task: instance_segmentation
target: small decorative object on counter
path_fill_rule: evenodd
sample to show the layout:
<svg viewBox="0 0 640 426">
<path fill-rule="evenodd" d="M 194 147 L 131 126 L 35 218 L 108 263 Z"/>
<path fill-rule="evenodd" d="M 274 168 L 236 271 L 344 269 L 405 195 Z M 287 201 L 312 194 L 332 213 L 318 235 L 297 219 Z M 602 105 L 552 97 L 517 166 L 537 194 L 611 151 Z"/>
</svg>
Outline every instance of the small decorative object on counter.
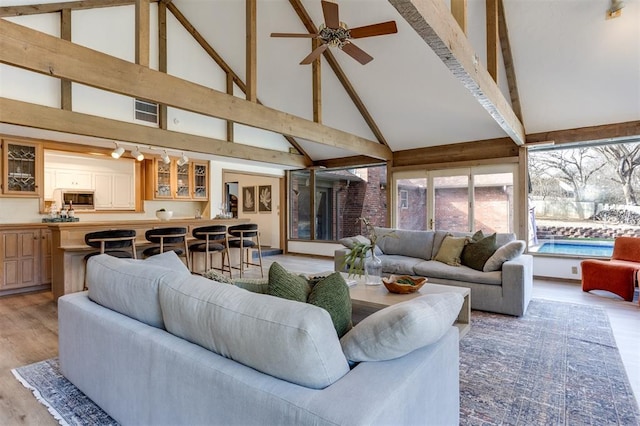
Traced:
<svg viewBox="0 0 640 426">
<path fill-rule="evenodd" d="M 161 220 L 163 221 L 167 221 L 171 219 L 173 214 L 173 212 L 171 211 L 167 211 L 166 209 L 162 208 L 156 211 L 156 217 Z"/>
<path fill-rule="evenodd" d="M 73 218 L 75 217 L 75 212 L 72 203 L 72 201 L 70 201 L 69 204 L 68 217 Z"/>
</svg>

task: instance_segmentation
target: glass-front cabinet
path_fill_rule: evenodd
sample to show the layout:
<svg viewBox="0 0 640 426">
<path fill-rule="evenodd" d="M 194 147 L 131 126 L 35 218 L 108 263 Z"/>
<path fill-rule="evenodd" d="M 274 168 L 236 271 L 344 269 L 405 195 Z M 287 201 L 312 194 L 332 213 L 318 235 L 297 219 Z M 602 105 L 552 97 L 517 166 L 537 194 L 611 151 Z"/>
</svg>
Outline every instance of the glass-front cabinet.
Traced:
<svg viewBox="0 0 640 426">
<path fill-rule="evenodd" d="M 3 159 L 2 168 L 2 193 L 7 194 L 25 196 L 39 196 L 41 191 L 42 149 L 41 144 L 20 141 L 2 140 L 2 155 Z"/>
<path fill-rule="evenodd" d="M 176 188 L 175 197 L 178 198 L 188 199 L 191 198 L 191 194 L 190 169 L 190 165 L 188 162 L 181 165 L 181 164 L 176 163 Z"/>
<path fill-rule="evenodd" d="M 166 165 L 161 159 L 157 158 L 147 163 L 147 179 L 151 184 L 147 184 L 146 195 L 146 199 L 155 200 L 171 199 L 192 200 L 204 201 L 208 200 L 208 163 L 191 161 L 180 165 L 177 160 L 173 159 Z"/>
<path fill-rule="evenodd" d="M 199 200 L 208 200 L 208 163 L 193 162 L 193 198 Z"/>
</svg>

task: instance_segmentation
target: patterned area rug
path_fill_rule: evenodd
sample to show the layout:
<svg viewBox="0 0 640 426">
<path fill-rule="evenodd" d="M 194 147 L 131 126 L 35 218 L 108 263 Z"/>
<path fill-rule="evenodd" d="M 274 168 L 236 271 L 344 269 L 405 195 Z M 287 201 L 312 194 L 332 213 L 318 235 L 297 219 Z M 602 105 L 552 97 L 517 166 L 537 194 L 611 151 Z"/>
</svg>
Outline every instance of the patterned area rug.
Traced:
<svg viewBox="0 0 640 426">
<path fill-rule="evenodd" d="M 461 425 L 640 425 L 640 413 L 615 343 L 606 312 L 600 308 L 533 299 L 525 316 L 521 318 L 472 311 L 472 329 L 460 343 L 461 364 L 460 375 Z M 16 378 L 36 396 L 62 425 L 115 425 L 118 424 L 61 375 L 55 358 L 12 370 Z"/>
<path fill-rule="evenodd" d="M 474 311 L 472 315 L 472 328 L 460 345 L 461 363 L 460 367 L 461 425 L 640 425 L 640 413 L 615 343 L 606 312 L 598 307 L 538 300 L 532 300 L 525 316 L 520 318 Z"/>
</svg>

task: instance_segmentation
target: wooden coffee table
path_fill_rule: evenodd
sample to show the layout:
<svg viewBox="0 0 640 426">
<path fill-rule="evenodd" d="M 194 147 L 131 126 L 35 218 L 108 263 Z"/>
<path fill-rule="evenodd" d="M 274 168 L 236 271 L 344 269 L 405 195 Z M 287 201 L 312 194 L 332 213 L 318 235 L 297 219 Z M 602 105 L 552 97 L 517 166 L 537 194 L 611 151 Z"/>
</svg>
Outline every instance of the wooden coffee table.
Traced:
<svg viewBox="0 0 640 426">
<path fill-rule="evenodd" d="M 407 294 L 400 294 L 390 293 L 383 284 L 373 286 L 364 284 L 364 280 L 353 276 L 349 278 L 347 273 L 342 273 L 346 281 L 355 279 L 357 283 L 349 288 L 352 302 L 354 308 L 354 312 L 358 311 L 370 314 L 385 307 L 421 296 L 429 294 L 448 293 L 457 293 L 462 295 L 464 299 L 463 305 L 454 325 L 458 327 L 461 339 L 470 329 L 470 288 L 425 283 L 418 292 Z"/>
</svg>

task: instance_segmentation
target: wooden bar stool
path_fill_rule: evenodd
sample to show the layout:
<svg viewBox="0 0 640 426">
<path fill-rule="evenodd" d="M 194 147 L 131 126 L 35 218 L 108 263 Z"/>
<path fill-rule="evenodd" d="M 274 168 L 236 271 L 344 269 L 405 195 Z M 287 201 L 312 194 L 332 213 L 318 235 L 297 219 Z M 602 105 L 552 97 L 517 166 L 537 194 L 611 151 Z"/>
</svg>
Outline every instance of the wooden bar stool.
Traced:
<svg viewBox="0 0 640 426">
<path fill-rule="evenodd" d="M 240 265 L 234 269 L 240 269 L 240 277 L 243 278 L 244 268 L 246 266 L 259 266 L 261 271 L 261 277 L 264 277 L 262 262 L 262 258 L 258 226 L 257 224 L 241 224 L 228 227 L 228 232 L 230 237 L 228 240 L 228 248 L 236 248 L 240 249 Z M 251 262 L 251 254 L 250 249 L 257 249 L 259 260 L 258 264 Z"/>
<path fill-rule="evenodd" d="M 191 263 L 193 266 L 193 256 L 195 252 L 205 253 L 205 273 L 211 268 L 211 256 L 217 253 L 221 253 L 222 259 L 221 268 L 213 268 L 223 271 L 228 271 L 231 277 L 232 275 L 227 244 L 228 239 L 227 228 L 225 225 L 213 225 L 200 227 L 192 229 L 192 236 L 200 241 L 193 243 L 189 245 L 190 254 L 192 258 Z M 225 258 L 227 261 L 227 265 L 225 269 Z"/>
<path fill-rule="evenodd" d="M 191 270 L 191 265 L 189 255 L 189 250 L 187 242 L 187 228 L 183 227 L 169 227 L 165 228 L 159 228 L 147 230 L 145 233 L 145 237 L 148 241 L 158 245 L 146 248 L 142 253 L 145 258 L 172 250 L 179 256 L 183 256 L 185 257 L 188 269 Z"/>
</svg>

